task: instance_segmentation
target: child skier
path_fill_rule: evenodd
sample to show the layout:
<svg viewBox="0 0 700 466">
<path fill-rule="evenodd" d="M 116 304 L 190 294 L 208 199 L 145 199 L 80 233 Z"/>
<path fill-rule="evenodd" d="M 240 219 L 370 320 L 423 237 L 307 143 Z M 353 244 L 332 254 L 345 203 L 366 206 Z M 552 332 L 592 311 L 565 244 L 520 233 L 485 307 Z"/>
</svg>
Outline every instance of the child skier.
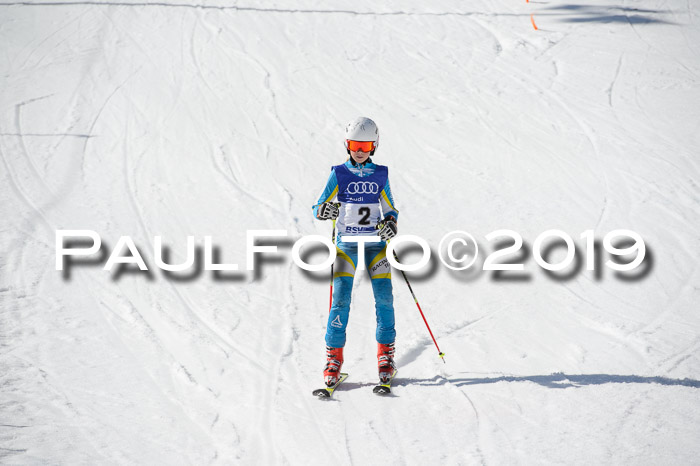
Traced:
<svg viewBox="0 0 700 466">
<path fill-rule="evenodd" d="M 323 372 L 325 384 L 330 387 L 337 382 L 343 362 L 343 348 L 345 344 L 354 275 L 358 262 L 358 243 L 346 239 L 352 236 L 380 236 L 381 242 L 365 243 L 364 252 L 364 262 L 370 276 L 375 302 L 377 325 L 376 331 L 378 366 L 380 383 L 387 383 L 395 370 L 394 360 L 395 324 L 390 266 L 386 257 L 386 241 L 396 235 L 398 212 L 395 208 L 389 184 L 387 167 L 373 163 L 370 157 L 377 150 L 379 137 L 377 125 L 369 118 L 360 117 L 349 123 L 345 130 L 345 147 L 350 156 L 345 163 L 332 167 L 330 176 L 322 193 L 313 209 L 314 215 L 320 220 L 337 219 L 338 236 L 337 241 L 337 256 L 334 267 L 332 303 L 325 336 L 327 361 Z M 332 202 L 336 197 L 339 202 Z"/>
</svg>

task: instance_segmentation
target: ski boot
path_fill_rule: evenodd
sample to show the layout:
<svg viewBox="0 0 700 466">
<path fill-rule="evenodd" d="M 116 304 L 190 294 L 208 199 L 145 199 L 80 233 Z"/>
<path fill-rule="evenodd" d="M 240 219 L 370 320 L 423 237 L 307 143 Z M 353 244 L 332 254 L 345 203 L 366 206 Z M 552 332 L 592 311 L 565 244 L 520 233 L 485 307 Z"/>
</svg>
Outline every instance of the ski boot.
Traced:
<svg viewBox="0 0 700 466">
<path fill-rule="evenodd" d="M 394 361 L 394 354 L 395 352 L 394 343 L 388 344 L 384 344 L 378 343 L 378 350 L 377 352 L 379 377 L 380 383 L 387 383 L 390 381 L 396 367 Z"/>
<path fill-rule="evenodd" d="M 343 362 L 343 348 L 333 348 L 327 346 L 326 349 L 327 361 L 323 373 L 326 386 L 330 387 L 336 384 L 340 376 L 340 372 Z"/>
</svg>

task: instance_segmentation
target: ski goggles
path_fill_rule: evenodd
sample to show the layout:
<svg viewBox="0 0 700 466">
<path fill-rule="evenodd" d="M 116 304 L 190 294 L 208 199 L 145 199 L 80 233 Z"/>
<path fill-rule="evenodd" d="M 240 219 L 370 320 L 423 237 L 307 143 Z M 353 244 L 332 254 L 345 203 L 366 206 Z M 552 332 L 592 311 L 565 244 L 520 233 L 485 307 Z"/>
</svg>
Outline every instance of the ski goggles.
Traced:
<svg viewBox="0 0 700 466">
<path fill-rule="evenodd" d="M 366 152 L 370 152 L 376 148 L 376 143 L 373 141 L 362 141 L 346 140 L 347 144 L 347 148 L 351 151 L 355 152 L 358 151 Z"/>
</svg>

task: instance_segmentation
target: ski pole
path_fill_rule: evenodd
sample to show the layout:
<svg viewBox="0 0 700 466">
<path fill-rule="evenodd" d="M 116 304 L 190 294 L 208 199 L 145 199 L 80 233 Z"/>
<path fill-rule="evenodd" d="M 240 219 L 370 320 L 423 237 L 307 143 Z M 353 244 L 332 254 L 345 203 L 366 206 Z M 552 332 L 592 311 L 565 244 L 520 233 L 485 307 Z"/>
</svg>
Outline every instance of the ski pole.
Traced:
<svg viewBox="0 0 700 466">
<path fill-rule="evenodd" d="M 334 264 L 331 264 L 330 283 L 329 313 L 332 307 L 333 293 L 334 269 Z M 332 222 L 333 227 L 332 234 L 332 242 L 335 246 L 336 236 L 336 219 L 333 219 Z M 334 204 L 338 209 L 342 205 L 338 202 L 335 202 Z"/>
<path fill-rule="evenodd" d="M 334 264 L 331 264 L 330 283 L 330 289 L 329 310 L 329 314 L 332 307 L 333 293 L 334 270 Z M 333 224 L 332 239 L 333 244 L 335 244 L 336 230 L 336 219 L 333 219 L 332 224 Z"/>
<path fill-rule="evenodd" d="M 440 357 L 445 364 L 445 360 L 444 358 L 445 354 L 441 351 L 431 330 L 426 319 L 418 301 L 413 291 L 409 281 L 404 271 L 400 271 L 411 293 L 415 303 L 417 306 L 423 320 L 437 349 Z M 393 254 L 396 261 L 400 263 L 397 253 L 393 250 Z"/>
</svg>

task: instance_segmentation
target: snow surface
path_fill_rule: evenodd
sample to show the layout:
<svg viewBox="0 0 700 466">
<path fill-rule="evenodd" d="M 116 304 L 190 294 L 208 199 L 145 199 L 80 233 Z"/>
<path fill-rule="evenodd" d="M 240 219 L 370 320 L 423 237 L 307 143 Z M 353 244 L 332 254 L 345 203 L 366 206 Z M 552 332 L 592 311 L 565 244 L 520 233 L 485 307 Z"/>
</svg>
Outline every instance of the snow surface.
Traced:
<svg viewBox="0 0 700 466">
<path fill-rule="evenodd" d="M 194 4 L 96 1 L 3 2 L 0 6 L 0 227 L 0 463 L 144 464 L 698 464 L 700 456 L 700 303 L 698 262 L 700 245 L 700 3 L 696 0 L 422 2 L 320 2 L 308 0 Z M 326 403 L 310 396 L 321 382 L 328 301 L 328 273 L 304 274 L 290 259 L 291 241 L 308 234 L 330 235 L 330 224 L 313 220 L 310 210 L 332 166 L 345 160 L 341 143 L 344 123 L 360 114 L 376 119 L 382 134 L 375 160 L 388 166 L 403 233 L 423 236 L 435 250 L 444 233 L 460 228 L 474 234 L 485 253 L 494 249 L 483 236 L 502 227 L 520 232 L 530 250 L 537 235 L 553 227 L 569 233 L 582 248 L 581 232 L 592 228 L 598 241 L 612 229 L 633 229 L 644 238 L 649 254 L 640 274 L 620 276 L 599 262 L 596 271 L 581 269 L 558 281 L 545 273 L 525 251 L 525 279 L 505 280 L 489 271 L 452 272 L 437 261 L 431 273 L 413 273 L 413 286 L 447 361 L 443 365 L 399 273 L 394 273 L 399 375 L 393 397 L 379 398 L 370 391 L 376 377 L 373 302 L 368 278 L 357 278 L 346 350 L 347 383 Z M 247 229 L 287 229 L 277 260 L 267 259 L 254 272 L 168 276 L 154 266 L 152 237 L 162 234 L 175 262 L 185 260 L 185 237 L 212 235 L 224 261 L 245 266 Z M 56 229 L 91 229 L 102 235 L 105 256 L 62 272 L 54 270 Z M 152 271 L 102 271 L 106 257 L 122 234 L 132 236 Z"/>
</svg>

